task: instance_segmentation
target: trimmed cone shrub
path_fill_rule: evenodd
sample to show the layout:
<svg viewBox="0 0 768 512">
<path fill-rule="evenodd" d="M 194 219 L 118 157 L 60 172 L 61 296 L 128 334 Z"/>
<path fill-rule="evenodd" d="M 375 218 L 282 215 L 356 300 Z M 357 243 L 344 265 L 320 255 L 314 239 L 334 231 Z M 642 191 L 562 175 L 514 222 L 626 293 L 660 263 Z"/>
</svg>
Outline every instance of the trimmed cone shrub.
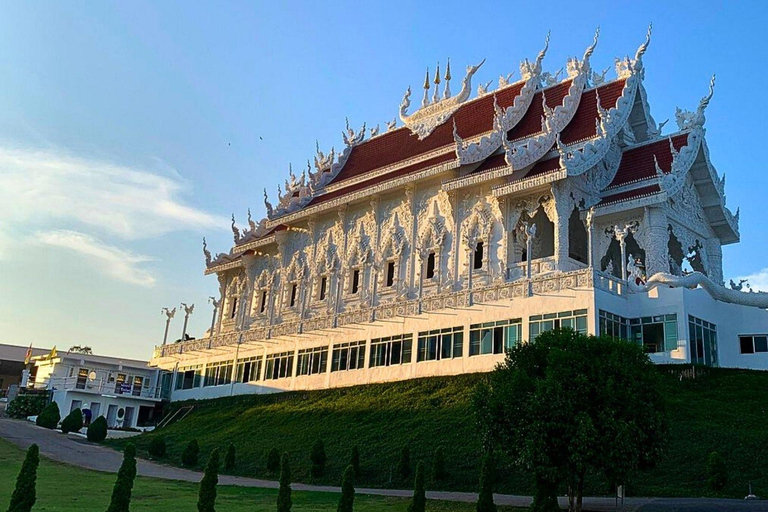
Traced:
<svg viewBox="0 0 768 512">
<path fill-rule="evenodd" d="M 720 491 L 727 485 L 728 477 L 727 467 L 723 456 L 718 452 L 714 450 L 709 456 L 707 464 L 707 470 L 709 486 L 716 491 Z"/>
<path fill-rule="evenodd" d="M 495 467 L 494 460 L 490 454 L 485 454 L 482 460 L 480 479 L 480 486 L 478 500 L 476 508 L 477 512 L 496 512 L 497 510 L 493 500 L 493 488 L 495 477 Z"/>
<path fill-rule="evenodd" d="M 200 484 L 198 504 L 197 504 L 198 512 L 215 512 L 215 502 L 217 494 L 217 490 L 219 462 L 219 449 L 217 448 L 212 451 L 206 466 L 204 474 Z"/>
<path fill-rule="evenodd" d="M 282 456 L 280 467 L 279 490 L 277 498 L 277 512 L 290 512 L 292 506 L 291 493 L 291 474 L 288 455 L 286 451 Z"/>
<path fill-rule="evenodd" d="M 420 461 L 416 467 L 414 482 L 414 491 L 412 501 L 408 508 L 408 512 L 425 512 L 426 501 L 424 479 L 424 464 Z"/>
<path fill-rule="evenodd" d="M 167 446 L 166 441 L 164 436 L 159 436 L 152 438 L 148 446 L 148 452 L 152 457 L 157 458 L 162 458 L 166 455 L 167 451 Z"/>
<path fill-rule="evenodd" d="M 31 416 L 39 415 L 41 411 L 45 408 L 47 400 L 47 396 L 43 395 L 19 395 L 7 405 L 6 413 L 10 418 L 22 419 Z"/>
<path fill-rule="evenodd" d="M 117 478 L 114 485 L 110 503 L 107 512 L 129 512 L 132 490 L 137 471 L 136 466 L 136 450 L 133 443 L 128 443 L 124 450 L 124 457 L 120 468 L 117 474 Z"/>
<path fill-rule="evenodd" d="M 355 491 L 354 485 L 355 481 L 355 472 L 354 468 L 351 464 L 348 465 L 343 474 L 341 488 L 341 497 L 337 508 L 337 512 L 353 512 L 353 508 Z"/>
<path fill-rule="evenodd" d="M 107 436 L 107 424 L 106 420 L 103 416 L 99 416 L 88 426 L 87 433 L 87 437 L 89 441 L 101 443 Z"/>
<path fill-rule="evenodd" d="M 445 461 L 444 450 L 442 446 L 440 446 L 435 450 L 433 469 L 433 476 L 435 480 L 442 480 L 446 478 L 447 474 L 446 470 Z"/>
<path fill-rule="evenodd" d="M 351 453 L 351 459 L 350 463 L 353 468 L 355 472 L 355 475 L 358 479 L 360 476 L 360 468 L 359 451 L 357 446 L 353 446 Z"/>
<path fill-rule="evenodd" d="M 37 425 L 45 428 L 52 429 L 56 428 L 61 418 L 59 408 L 57 402 L 50 402 L 40 413 L 37 417 L 36 422 Z"/>
<path fill-rule="evenodd" d="M 183 465 L 189 467 L 193 467 L 197 465 L 200 448 L 197 440 L 193 439 L 188 443 L 181 456 L 181 460 Z"/>
<path fill-rule="evenodd" d="M 236 464 L 236 450 L 234 444 L 230 444 L 227 450 L 225 457 L 224 466 L 226 470 L 230 471 L 234 469 Z"/>
<path fill-rule="evenodd" d="M 410 450 L 409 446 L 404 446 L 401 451 L 400 459 L 399 459 L 397 467 L 397 473 L 403 482 L 407 480 L 411 473 L 410 460 Z"/>
<path fill-rule="evenodd" d="M 61 423 L 61 429 L 63 433 L 78 432 L 83 426 L 83 416 L 82 412 L 80 408 L 73 409 L 68 416 L 67 415 Z"/>
<path fill-rule="evenodd" d="M 275 474 L 280 470 L 280 466 L 281 462 L 280 454 L 277 448 L 272 448 L 268 454 L 267 461 L 267 470 L 271 473 Z"/>
<path fill-rule="evenodd" d="M 324 444 L 322 440 L 318 439 L 313 446 L 310 456 L 310 459 L 312 463 L 311 473 L 313 477 L 320 477 L 324 473 L 327 457 L 324 448 Z"/>
<path fill-rule="evenodd" d="M 15 488 L 12 494 L 8 512 L 30 512 L 35 504 L 36 498 L 36 486 L 37 470 L 39 463 L 39 449 L 36 444 L 32 444 L 26 452 L 26 456 L 19 473 L 17 477 Z"/>
</svg>

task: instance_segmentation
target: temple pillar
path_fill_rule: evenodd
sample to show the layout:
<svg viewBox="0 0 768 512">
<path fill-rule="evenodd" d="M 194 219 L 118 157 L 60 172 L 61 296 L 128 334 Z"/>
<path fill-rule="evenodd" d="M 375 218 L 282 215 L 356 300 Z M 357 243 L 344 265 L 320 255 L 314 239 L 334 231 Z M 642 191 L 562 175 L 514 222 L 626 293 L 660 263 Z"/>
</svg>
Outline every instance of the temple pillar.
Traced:
<svg viewBox="0 0 768 512">
<path fill-rule="evenodd" d="M 551 215 L 552 208 L 545 208 L 545 212 L 550 219 L 554 224 L 554 246 L 555 268 L 561 271 L 568 270 L 567 265 L 569 254 L 569 220 L 573 207 L 573 203 L 567 193 L 553 187 L 554 215 Z"/>
<path fill-rule="evenodd" d="M 704 241 L 704 250 L 707 256 L 707 270 L 709 278 L 716 283 L 720 284 L 724 283 L 722 264 L 722 247 L 720 241 L 717 237 L 713 237 Z"/>
<path fill-rule="evenodd" d="M 668 273 L 670 270 L 669 265 L 668 244 L 669 236 L 667 227 L 668 225 L 666 214 L 662 207 L 648 207 L 645 211 L 645 216 L 644 221 L 647 227 L 645 245 L 646 256 L 645 261 L 647 278 L 661 272 Z"/>
</svg>

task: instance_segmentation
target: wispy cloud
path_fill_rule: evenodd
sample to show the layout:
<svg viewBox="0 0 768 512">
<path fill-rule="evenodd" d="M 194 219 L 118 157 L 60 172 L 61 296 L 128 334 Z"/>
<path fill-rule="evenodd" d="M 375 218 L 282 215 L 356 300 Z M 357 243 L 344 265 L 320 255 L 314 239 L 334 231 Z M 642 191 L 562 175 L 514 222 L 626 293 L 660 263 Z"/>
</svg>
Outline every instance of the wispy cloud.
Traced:
<svg viewBox="0 0 768 512">
<path fill-rule="evenodd" d="M 154 286 L 156 279 L 146 270 L 139 266 L 154 259 L 141 255 L 136 255 L 116 247 L 108 245 L 87 234 L 66 230 L 59 230 L 49 232 L 40 232 L 35 235 L 35 240 L 39 243 L 50 246 L 62 248 L 72 251 L 86 257 L 104 274 L 128 283 L 146 287 Z"/>
<path fill-rule="evenodd" d="M 172 231 L 220 229 L 227 226 L 227 220 L 190 205 L 183 198 L 191 189 L 175 170 L 160 162 L 156 162 L 157 171 L 121 165 L 102 160 L 78 157 L 57 149 L 21 149 L 0 146 L 0 258 L 7 257 L 21 244 L 30 240 L 29 233 L 41 232 L 47 245 L 71 250 L 104 263 L 128 266 L 118 271 L 107 271 L 113 277 L 144 286 L 152 286 L 155 278 L 137 265 L 147 261 L 147 257 L 133 254 L 123 246 L 134 240 L 155 238 Z M 99 239 L 108 239 L 112 245 L 102 244 Z M 130 277 L 125 279 L 120 273 L 127 270 Z"/>
<path fill-rule="evenodd" d="M 763 268 L 755 273 L 737 278 L 735 281 L 742 279 L 746 279 L 751 288 L 756 291 L 763 291 L 768 292 L 768 268 Z"/>
</svg>

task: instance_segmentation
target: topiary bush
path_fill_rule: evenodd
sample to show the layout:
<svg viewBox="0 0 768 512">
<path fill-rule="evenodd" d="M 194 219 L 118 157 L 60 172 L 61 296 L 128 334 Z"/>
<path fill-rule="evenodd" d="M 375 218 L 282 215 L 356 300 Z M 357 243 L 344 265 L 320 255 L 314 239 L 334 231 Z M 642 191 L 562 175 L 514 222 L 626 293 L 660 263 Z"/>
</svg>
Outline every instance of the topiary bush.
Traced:
<svg viewBox="0 0 768 512">
<path fill-rule="evenodd" d="M 47 402 L 47 395 L 19 395 L 7 405 L 6 412 L 10 418 L 21 419 L 31 416 L 36 416 L 40 414 L 45 407 Z"/>
<path fill-rule="evenodd" d="M 292 500 L 291 495 L 292 491 L 291 486 L 291 473 L 288 454 L 287 452 L 282 455 L 280 466 L 279 489 L 277 499 L 277 512 L 290 512 L 292 505 Z"/>
<path fill-rule="evenodd" d="M 164 436 L 158 436 L 152 438 L 148 446 L 148 451 L 149 455 L 155 458 L 162 458 L 166 455 L 167 451 L 167 446 L 166 441 Z"/>
<path fill-rule="evenodd" d="M 354 482 L 355 484 L 355 471 L 351 463 L 346 469 L 343 474 L 341 488 L 341 494 L 339 503 L 337 508 L 337 512 L 353 512 L 354 499 L 355 493 Z"/>
<path fill-rule="evenodd" d="M 134 444 L 128 443 L 124 450 L 124 457 L 114 485 L 110 503 L 107 512 L 129 512 L 132 490 L 137 471 L 136 466 L 136 450 Z"/>
<path fill-rule="evenodd" d="M 227 451 L 225 455 L 224 466 L 226 470 L 230 471 L 234 469 L 236 464 L 236 450 L 234 444 L 230 444 Z"/>
<path fill-rule="evenodd" d="M 319 477 L 323 475 L 327 459 L 324 447 L 324 444 L 322 440 L 318 439 L 313 446 L 310 456 L 310 459 L 312 463 L 311 472 L 313 477 Z"/>
<path fill-rule="evenodd" d="M 61 431 L 65 434 L 72 432 L 79 432 L 83 427 L 83 416 L 82 412 L 80 408 L 76 408 L 69 413 L 64 419 L 61 423 Z"/>
<path fill-rule="evenodd" d="M 196 466 L 198 462 L 198 458 L 200 450 L 199 445 L 197 439 L 192 439 L 188 444 L 184 450 L 181 456 L 181 460 L 183 465 L 188 467 L 192 467 Z"/>
<path fill-rule="evenodd" d="M 280 465 L 281 461 L 280 454 L 277 448 L 272 448 L 268 454 L 267 461 L 267 470 L 271 473 L 277 473 L 280 469 Z"/>
<path fill-rule="evenodd" d="M 107 436 L 107 422 L 104 416 L 99 416 L 88 426 L 87 433 L 87 439 L 90 441 L 99 443 L 105 440 Z"/>
<path fill-rule="evenodd" d="M 491 454 L 484 454 L 482 461 L 480 479 L 480 487 L 476 509 L 477 512 L 496 512 L 497 508 L 493 500 L 493 490 L 495 478 L 495 465 L 494 460 Z"/>
<path fill-rule="evenodd" d="M 212 452 L 206 465 L 203 478 L 200 483 L 198 504 L 197 504 L 198 512 L 215 512 L 215 502 L 217 495 L 218 474 L 219 464 L 219 449 L 215 448 Z"/>
<path fill-rule="evenodd" d="M 424 466 L 423 462 L 419 461 L 416 467 L 414 482 L 414 491 L 412 500 L 408 507 L 408 512 L 425 512 L 426 500 L 424 478 Z"/>
<path fill-rule="evenodd" d="M 708 481 L 710 488 L 716 491 L 720 491 L 727 485 L 728 479 L 728 472 L 725 460 L 719 452 L 715 451 L 708 456 L 707 467 Z"/>
<path fill-rule="evenodd" d="M 57 402 L 52 402 L 44 408 L 37 417 L 36 422 L 37 425 L 45 428 L 52 429 L 56 428 L 61 418 L 59 408 Z"/>
<path fill-rule="evenodd" d="M 36 498 L 36 488 L 37 470 L 39 463 L 39 450 L 37 444 L 32 444 L 27 451 L 26 456 L 19 473 L 17 477 L 15 488 L 12 494 L 8 512 L 30 512 L 35 504 Z"/>
</svg>

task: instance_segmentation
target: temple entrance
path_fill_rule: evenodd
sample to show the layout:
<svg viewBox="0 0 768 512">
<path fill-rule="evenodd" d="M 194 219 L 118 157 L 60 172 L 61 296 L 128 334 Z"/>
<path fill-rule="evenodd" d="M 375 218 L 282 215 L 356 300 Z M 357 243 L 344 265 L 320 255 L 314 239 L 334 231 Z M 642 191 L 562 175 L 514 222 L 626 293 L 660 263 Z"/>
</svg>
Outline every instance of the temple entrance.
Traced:
<svg viewBox="0 0 768 512">
<path fill-rule="evenodd" d="M 569 251 L 569 258 L 588 265 L 588 234 L 585 226 L 581 219 L 578 208 L 574 208 L 569 219 L 568 231 Z"/>
</svg>

